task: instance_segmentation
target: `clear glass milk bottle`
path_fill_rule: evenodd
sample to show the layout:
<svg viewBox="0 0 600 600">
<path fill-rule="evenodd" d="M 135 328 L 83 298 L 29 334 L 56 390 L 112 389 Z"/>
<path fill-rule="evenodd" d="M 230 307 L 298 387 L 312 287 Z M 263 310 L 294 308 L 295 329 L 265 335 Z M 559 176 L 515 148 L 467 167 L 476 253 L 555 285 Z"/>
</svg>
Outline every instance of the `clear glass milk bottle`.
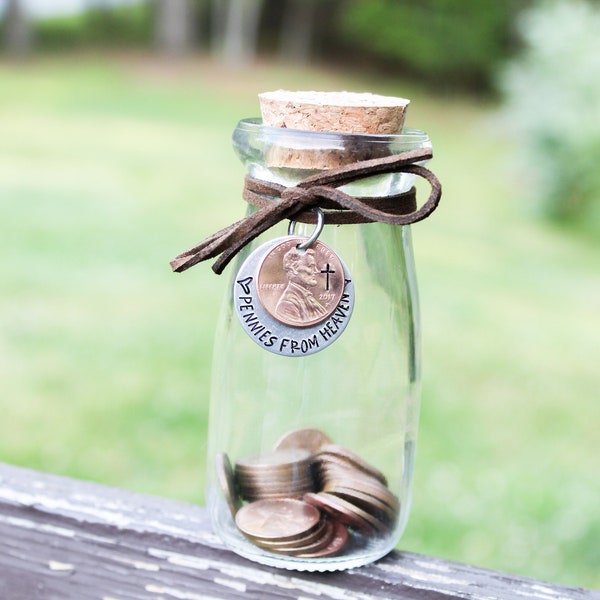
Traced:
<svg viewBox="0 0 600 600">
<path fill-rule="evenodd" d="M 378 559 L 397 546 L 409 514 L 420 396 L 419 316 L 410 227 L 376 222 L 332 225 L 316 223 L 281 222 L 244 247 L 229 267 L 231 283 L 216 334 L 210 409 L 207 484 L 207 502 L 215 531 L 233 551 L 257 562 L 290 569 L 324 571 L 356 567 Z M 293 148 L 313 156 L 341 154 L 360 158 L 389 155 L 430 147 L 429 137 L 422 131 L 404 129 L 400 135 L 329 134 L 270 127 L 251 119 L 239 122 L 233 136 L 234 148 L 253 178 L 289 187 L 318 170 L 273 165 L 270 158 L 278 148 Z M 308 260 L 304 268 L 315 306 L 334 296 L 335 308 L 325 319 L 317 306 L 300 317 L 291 315 L 296 300 L 284 299 L 284 290 L 294 286 L 280 273 L 270 274 L 270 261 L 282 265 L 286 253 Z M 397 195 L 410 189 L 416 176 L 411 173 L 376 175 L 341 188 L 354 197 Z"/>
</svg>

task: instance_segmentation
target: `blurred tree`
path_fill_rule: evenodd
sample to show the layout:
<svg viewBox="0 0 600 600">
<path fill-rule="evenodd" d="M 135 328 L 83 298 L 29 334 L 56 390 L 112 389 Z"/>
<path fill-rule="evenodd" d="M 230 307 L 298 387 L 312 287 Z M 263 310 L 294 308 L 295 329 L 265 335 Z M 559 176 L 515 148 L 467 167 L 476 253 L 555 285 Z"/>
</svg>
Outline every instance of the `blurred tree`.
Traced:
<svg viewBox="0 0 600 600">
<path fill-rule="evenodd" d="M 3 36 L 4 46 L 7 52 L 14 56 L 23 56 L 27 54 L 31 51 L 33 45 L 32 28 L 23 2 L 19 0 L 8 0 L 5 11 L 3 27 Z"/>
<path fill-rule="evenodd" d="M 150 45 L 152 30 L 152 13 L 151 6 L 148 2 L 134 4 L 116 5 L 110 0 L 86 0 L 84 12 L 81 19 L 82 25 L 79 41 L 80 45 L 124 46 Z"/>
<path fill-rule="evenodd" d="M 223 45 L 223 35 L 225 28 L 225 24 L 227 16 L 227 4 L 225 0 L 210 0 L 210 49 L 212 54 L 216 56 L 221 56 Z"/>
<path fill-rule="evenodd" d="M 311 48 L 314 31 L 314 24 L 318 6 L 323 3 L 318 0 L 286 0 L 280 36 L 279 51 L 282 58 L 302 64 L 308 62 L 311 52 Z"/>
<path fill-rule="evenodd" d="M 446 85 L 467 86 L 476 88 L 489 87 L 494 69 L 501 59 L 505 58 L 511 45 L 511 27 L 516 13 L 528 4 L 531 0 L 506 0 L 502 2 L 482 2 L 478 0 L 421 0 L 417 2 L 409 0 L 351 0 L 341 14 L 340 32 L 348 41 L 368 54 L 401 67 L 407 72 L 416 75 L 422 80 Z"/>
<path fill-rule="evenodd" d="M 572 222 L 597 234 L 600 230 L 600 94 L 600 4 L 578 0 L 559 0 L 551 3 L 541 3 L 522 15 L 520 30 L 525 42 L 524 51 L 509 64 L 502 80 L 506 103 L 507 126 L 514 130 L 518 140 L 518 164 L 523 170 L 519 179 L 529 185 L 530 196 L 541 213 L 551 218 Z"/>
<path fill-rule="evenodd" d="M 156 0 L 155 27 L 155 42 L 158 50 L 163 53 L 174 55 L 186 53 L 192 48 L 197 30 L 194 26 L 194 7 L 190 0 Z"/>
<path fill-rule="evenodd" d="M 259 35 L 260 18 L 263 6 L 263 0 L 213 0 L 212 6 L 213 16 L 212 23 L 213 49 L 228 63 L 240 65 L 253 61 L 256 53 Z"/>
</svg>

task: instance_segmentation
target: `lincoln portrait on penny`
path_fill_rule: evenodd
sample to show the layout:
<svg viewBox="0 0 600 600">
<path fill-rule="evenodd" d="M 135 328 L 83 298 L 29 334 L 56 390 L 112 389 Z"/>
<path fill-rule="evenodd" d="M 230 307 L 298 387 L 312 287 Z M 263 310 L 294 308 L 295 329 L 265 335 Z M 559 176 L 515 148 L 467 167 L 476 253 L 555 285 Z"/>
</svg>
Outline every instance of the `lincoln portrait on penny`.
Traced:
<svg viewBox="0 0 600 600">
<path fill-rule="evenodd" d="M 300 326 L 314 323 L 322 318 L 326 318 L 328 312 L 309 289 L 318 285 L 316 274 L 320 273 L 316 263 L 314 250 L 310 249 L 301 252 L 295 247 L 293 247 L 283 255 L 282 266 L 288 280 L 288 283 L 275 308 L 275 313 L 283 322 Z"/>
</svg>

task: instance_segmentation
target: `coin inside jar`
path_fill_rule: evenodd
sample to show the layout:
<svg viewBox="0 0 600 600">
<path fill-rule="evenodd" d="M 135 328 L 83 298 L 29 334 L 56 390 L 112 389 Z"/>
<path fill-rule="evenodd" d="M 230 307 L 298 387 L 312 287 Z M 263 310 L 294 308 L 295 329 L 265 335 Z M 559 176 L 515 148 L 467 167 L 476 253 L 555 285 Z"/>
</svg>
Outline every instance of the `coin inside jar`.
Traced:
<svg viewBox="0 0 600 600">
<path fill-rule="evenodd" d="M 308 327 L 324 321 L 335 311 L 344 293 L 345 283 L 344 269 L 338 256 L 324 244 L 317 240 L 304 250 L 297 248 L 298 244 L 305 242 L 305 238 L 291 236 L 275 246 L 265 255 L 258 269 L 257 282 L 257 291 L 261 304 L 270 316 L 285 325 L 296 327 Z"/>
<path fill-rule="evenodd" d="M 318 452 L 320 448 L 326 444 L 330 444 L 331 440 L 324 432 L 316 428 L 302 428 L 289 431 L 279 439 L 275 446 L 275 450 L 280 450 L 292 448 L 298 448 L 307 450 L 313 454 Z"/>
<path fill-rule="evenodd" d="M 236 463 L 235 472 L 236 481 L 241 497 L 249 501 L 259 500 L 265 498 L 279 499 L 284 498 L 301 498 L 303 494 L 314 490 L 314 479 L 311 471 L 312 457 L 311 453 L 306 450 L 295 448 L 290 448 L 251 456 L 239 459 Z"/>
<path fill-rule="evenodd" d="M 317 508 L 303 501 L 294 499 L 280 499 L 274 500 L 266 499 L 247 504 L 238 510 L 235 519 L 237 527 L 248 537 L 255 540 L 271 540 L 288 541 L 305 537 L 320 525 L 321 513 Z"/>
<path fill-rule="evenodd" d="M 387 480 L 384 474 L 353 451 L 346 447 L 334 444 L 328 444 L 320 447 L 320 454 L 334 457 L 343 462 L 347 463 L 351 466 L 380 481 L 383 485 L 387 486 Z"/>
<path fill-rule="evenodd" d="M 355 470 L 345 467 L 340 467 L 326 462 L 319 464 L 318 471 L 318 479 L 320 491 L 335 493 L 339 490 L 349 489 L 372 496 L 383 503 L 395 513 L 399 513 L 399 500 L 391 491 L 378 480 L 368 476 L 360 471 Z"/>
<path fill-rule="evenodd" d="M 253 543 L 266 551 L 301 558 L 322 558 L 338 554 L 345 547 L 351 533 L 371 537 L 387 535 L 397 524 L 400 508 L 399 500 L 388 487 L 384 474 L 349 448 L 333 443 L 327 434 L 315 427 L 293 429 L 282 435 L 274 446 L 274 450 L 237 459 L 234 471 L 234 482 L 238 502 L 243 499 L 248 503 L 237 511 L 235 521 L 242 534 Z M 307 517 L 307 506 L 316 510 Z"/>
<path fill-rule="evenodd" d="M 321 492 L 319 493 L 309 493 L 304 496 L 304 500 L 308 503 L 318 508 L 323 510 L 337 520 L 367 535 L 372 535 L 377 532 L 382 533 L 386 531 L 385 525 L 376 518 L 352 503 L 328 493 Z"/>
<path fill-rule="evenodd" d="M 251 472 L 261 470 L 273 473 L 279 471 L 292 469 L 299 465 L 310 464 L 311 453 L 306 450 L 298 448 L 290 448 L 263 453 L 241 458 L 236 461 L 236 470 L 243 472 Z"/>
<path fill-rule="evenodd" d="M 232 515 L 234 518 L 240 506 L 240 501 L 236 492 L 234 475 L 230 460 L 226 453 L 218 453 L 216 459 L 216 471 L 219 484 Z"/>
<path fill-rule="evenodd" d="M 340 487 L 342 486 L 328 490 L 330 493 L 356 505 L 387 525 L 392 526 L 395 524 L 397 517 L 397 511 L 376 497 L 350 487 Z"/>
<path fill-rule="evenodd" d="M 322 549 L 330 543 L 334 533 L 334 528 L 332 522 L 326 518 L 322 518 L 318 527 L 307 535 L 303 537 L 295 538 L 292 540 L 269 540 L 253 538 L 254 542 L 264 548 L 271 551 L 291 555 L 295 555 L 300 552 L 310 552 Z"/>
<path fill-rule="evenodd" d="M 338 521 L 332 521 L 333 527 L 333 535 L 328 545 L 319 550 L 303 551 L 299 552 L 296 556 L 299 558 L 323 558 L 333 556 L 341 552 L 341 551 L 349 540 L 349 534 L 348 530 L 344 524 Z"/>
</svg>

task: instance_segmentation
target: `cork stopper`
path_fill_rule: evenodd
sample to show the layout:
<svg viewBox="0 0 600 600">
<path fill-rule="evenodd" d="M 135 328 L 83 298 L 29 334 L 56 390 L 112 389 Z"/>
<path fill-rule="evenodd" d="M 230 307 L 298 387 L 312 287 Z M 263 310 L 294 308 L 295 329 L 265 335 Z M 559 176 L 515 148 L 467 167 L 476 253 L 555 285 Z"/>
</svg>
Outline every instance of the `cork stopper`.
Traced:
<svg viewBox="0 0 600 600">
<path fill-rule="evenodd" d="M 263 124 L 270 126 L 311 131 L 368 134 L 396 134 L 401 131 L 404 123 L 406 109 L 410 100 L 398 97 L 389 97 L 367 93 L 298 91 L 294 92 L 279 90 L 272 92 L 266 92 L 259 95 Z"/>
<path fill-rule="evenodd" d="M 410 100 L 398 97 L 390 97 L 368 93 L 299 91 L 278 90 L 259 94 L 259 99 L 263 124 L 272 127 L 314 132 L 348 134 L 394 135 L 402 131 L 407 107 Z M 325 169 L 389 154 L 385 145 L 361 144 L 357 139 L 351 142 L 347 140 L 330 148 L 324 147 L 307 148 L 305 144 L 274 145 L 268 151 L 267 160 L 268 166 L 308 169 Z"/>
</svg>

